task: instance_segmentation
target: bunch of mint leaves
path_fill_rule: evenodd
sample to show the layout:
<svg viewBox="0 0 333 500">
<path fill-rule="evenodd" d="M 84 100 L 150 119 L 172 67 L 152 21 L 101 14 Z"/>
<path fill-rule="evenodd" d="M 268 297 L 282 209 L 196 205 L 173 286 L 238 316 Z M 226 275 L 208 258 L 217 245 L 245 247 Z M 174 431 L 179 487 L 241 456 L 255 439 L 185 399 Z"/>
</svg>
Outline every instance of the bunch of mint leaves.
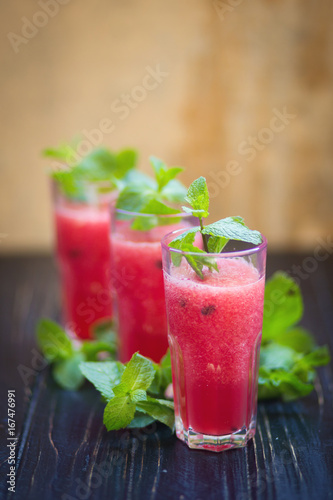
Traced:
<svg viewBox="0 0 333 500">
<path fill-rule="evenodd" d="M 57 183 L 64 195 L 79 201 L 84 201 L 86 196 L 86 187 L 87 183 L 99 183 L 98 190 L 103 193 L 111 191 L 115 189 L 122 189 L 127 183 L 133 181 L 130 176 L 130 172 L 136 167 L 137 161 L 137 152 L 132 149 L 124 149 L 118 152 L 113 152 L 106 148 L 97 148 L 93 150 L 75 164 L 70 166 L 70 158 L 74 148 L 67 144 L 63 144 L 57 148 L 48 148 L 43 151 L 43 156 L 56 160 L 62 164 L 64 168 L 52 172 L 51 176 Z M 137 173 L 135 177 L 136 182 L 143 179 L 146 183 L 146 175 Z"/>
<path fill-rule="evenodd" d="M 265 304 L 264 311 L 258 385 L 258 399 L 282 398 L 285 402 L 308 395 L 314 388 L 313 383 L 316 376 L 315 367 L 328 364 L 330 360 L 328 346 L 316 346 L 314 339 L 310 332 L 298 325 L 303 315 L 303 302 L 300 288 L 296 281 L 283 272 L 277 272 L 267 281 L 265 289 Z"/>
<path fill-rule="evenodd" d="M 126 427 L 131 428 L 144 427 L 157 420 L 173 429 L 174 423 L 174 406 L 173 402 L 164 398 L 165 389 L 171 381 L 170 353 L 168 352 L 159 365 L 135 352 L 129 362 L 125 365 L 117 361 L 113 362 L 81 362 L 80 367 L 82 373 L 95 387 L 101 394 L 106 404 L 103 421 L 108 431 L 121 429 Z"/>
<path fill-rule="evenodd" d="M 257 245 L 261 243 L 262 239 L 261 235 L 258 231 L 249 229 L 245 224 L 243 218 L 238 216 L 228 217 L 205 226 L 202 219 L 209 217 L 209 195 L 205 177 L 198 177 L 190 186 L 184 199 L 190 204 L 192 208 L 186 206 L 182 207 L 185 212 L 199 218 L 199 225 L 183 232 L 169 243 L 170 247 L 180 252 L 171 252 L 172 261 L 175 266 L 180 266 L 182 257 L 185 257 L 189 264 L 200 278 L 204 279 L 203 268 L 205 266 L 211 270 L 218 271 L 217 261 L 208 254 L 221 253 L 229 240 L 234 240 L 241 241 Z M 197 233 L 201 234 L 203 250 L 194 245 L 194 241 Z M 181 252 L 187 252 L 183 255 Z"/>
<path fill-rule="evenodd" d="M 97 324 L 94 329 L 94 334 L 95 340 L 80 341 L 71 339 L 63 328 L 53 321 L 48 319 L 41 319 L 38 324 L 36 329 L 37 343 L 46 360 L 52 365 L 52 371 L 54 379 L 62 388 L 70 390 L 76 390 L 83 384 L 84 378 L 79 368 L 80 363 L 84 361 L 94 362 L 98 360 L 101 352 L 110 359 L 114 359 L 116 352 L 116 337 L 112 329 L 112 323 Z"/>
<path fill-rule="evenodd" d="M 149 178 L 138 183 L 134 177 L 120 193 L 116 205 L 117 209 L 143 215 L 134 217 L 131 227 L 136 230 L 147 231 L 158 225 L 164 225 L 176 223 L 181 221 L 179 216 L 180 210 L 169 205 L 175 205 L 184 201 L 184 197 L 186 193 L 186 189 L 180 181 L 175 178 L 184 170 L 180 167 L 172 167 L 168 168 L 164 162 L 155 156 L 150 156 L 150 162 L 153 168 L 155 179 Z M 123 219 L 132 219 L 127 214 L 118 212 L 117 217 Z"/>
</svg>

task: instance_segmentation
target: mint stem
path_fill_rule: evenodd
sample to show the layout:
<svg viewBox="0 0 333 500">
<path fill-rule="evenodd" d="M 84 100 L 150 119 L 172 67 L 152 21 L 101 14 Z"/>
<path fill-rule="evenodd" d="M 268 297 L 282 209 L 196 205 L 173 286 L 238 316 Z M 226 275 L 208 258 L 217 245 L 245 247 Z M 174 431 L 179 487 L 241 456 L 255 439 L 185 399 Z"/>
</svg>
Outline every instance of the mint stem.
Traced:
<svg viewBox="0 0 333 500">
<path fill-rule="evenodd" d="M 209 253 L 207 239 L 206 240 L 206 235 L 202 233 L 202 231 L 204 228 L 202 220 L 202 218 L 199 218 L 200 224 L 200 230 L 202 237 L 204 249 L 207 253 Z"/>
</svg>

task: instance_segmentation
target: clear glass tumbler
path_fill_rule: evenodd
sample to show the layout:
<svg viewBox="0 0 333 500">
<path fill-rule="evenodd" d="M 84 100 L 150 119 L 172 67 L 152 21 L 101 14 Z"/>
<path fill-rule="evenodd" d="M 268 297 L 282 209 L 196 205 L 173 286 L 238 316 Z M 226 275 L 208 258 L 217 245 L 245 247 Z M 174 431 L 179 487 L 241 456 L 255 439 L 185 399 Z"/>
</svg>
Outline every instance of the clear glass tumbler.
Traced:
<svg viewBox="0 0 333 500">
<path fill-rule="evenodd" d="M 132 212 L 116 209 L 112 218 L 111 246 L 112 250 L 112 279 L 114 294 L 115 319 L 117 323 L 119 346 L 119 354 L 121 362 L 127 362 L 136 351 L 158 363 L 165 354 L 168 347 L 166 313 L 162 266 L 161 239 L 167 233 L 173 230 L 190 227 L 192 218 L 186 214 L 168 215 L 159 216 Z"/>
<path fill-rule="evenodd" d="M 218 265 L 218 272 L 203 267 L 203 280 L 199 277 L 187 262 L 186 257 L 199 256 L 173 249 L 167 245 L 183 231 L 177 231 L 165 236 L 162 241 L 163 266 L 168 324 L 168 337 L 171 353 L 176 425 L 176 435 L 191 448 L 206 449 L 213 451 L 245 446 L 248 440 L 254 436 L 256 427 L 258 369 L 262 325 L 267 241 L 263 236 L 260 246 L 229 241 L 229 251 L 218 254 L 209 254 L 209 259 Z"/>
<path fill-rule="evenodd" d="M 84 339 L 93 338 L 93 326 L 102 322 L 110 321 L 112 317 L 112 302 L 110 269 L 111 263 L 110 235 L 111 227 L 111 220 L 110 205 L 117 195 L 113 192 L 103 192 L 102 185 L 95 183 L 85 184 L 80 197 L 72 197 L 67 195 L 62 191 L 57 182 L 53 181 L 52 186 L 56 241 L 56 256 L 60 273 L 61 283 L 63 314 L 63 319 L 67 329 L 78 337 Z"/>
</svg>

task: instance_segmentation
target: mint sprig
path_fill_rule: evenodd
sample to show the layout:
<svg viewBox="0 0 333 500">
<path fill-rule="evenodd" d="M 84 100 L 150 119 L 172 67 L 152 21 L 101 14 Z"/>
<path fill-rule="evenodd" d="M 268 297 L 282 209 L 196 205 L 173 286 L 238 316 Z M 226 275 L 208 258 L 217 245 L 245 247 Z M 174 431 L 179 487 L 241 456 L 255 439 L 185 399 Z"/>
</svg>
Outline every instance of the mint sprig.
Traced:
<svg viewBox="0 0 333 500">
<path fill-rule="evenodd" d="M 71 339 L 63 328 L 53 321 L 48 319 L 41 319 L 37 326 L 36 334 L 38 346 L 46 359 L 52 366 L 53 377 L 62 388 L 70 390 L 76 390 L 83 384 L 84 378 L 79 368 L 80 363 L 84 361 L 95 361 L 99 359 L 99 353 L 105 353 L 110 360 L 114 358 L 116 350 L 116 343 L 114 334 L 111 329 L 111 324 L 108 325 L 108 331 L 99 332 L 100 326 L 96 327 L 96 340 L 90 341 L 82 341 L 76 340 L 75 342 Z"/>
<path fill-rule="evenodd" d="M 132 149 L 124 149 L 118 152 L 113 152 L 106 148 L 96 148 L 88 154 L 81 160 L 73 165 L 70 161 L 72 157 L 73 149 L 70 145 L 63 144 L 58 148 L 48 148 L 43 151 L 44 156 L 55 159 L 64 164 L 65 169 L 52 172 L 51 175 L 56 181 L 65 195 L 83 202 L 86 196 L 86 183 L 100 183 L 98 190 L 102 192 L 112 191 L 114 189 L 122 189 L 126 183 L 126 177 L 131 170 L 135 168 L 137 161 L 137 152 Z"/>
<path fill-rule="evenodd" d="M 260 360 L 258 388 L 258 399 L 281 398 L 286 401 L 305 396 L 313 390 L 313 384 L 316 374 L 315 368 L 329 363 L 330 357 L 327 346 L 317 347 L 311 333 L 298 325 L 303 315 L 303 302 L 300 288 L 294 280 L 283 272 L 277 272 L 267 282 L 265 290 L 265 301 Z"/>
<path fill-rule="evenodd" d="M 172 167 L 168 168 L 164 162 L 156 157 L 150 156 L 150 162 L 153 168 L 155 179 L 151 179 L 147 182 L 144 181 L 138 184 L 135 178 L 133 182 L 129 181 L 128 185 L 122 190 L 117 200 L 116 208 L 128 212 L 140 213 L 144 215 L 135 217 L 132 224 L 132 228 L 138 230 L 146 231 L 158 225 L 165 225 L 179 222 L 179 211 L 168 204 L 173 204 L 183 202 L 186 193 L 186 189 L 175 177 L 184 170 L 180 167 Z M 118 218 L 129 218 L 124 214 L 118 213 Z M 171 217 L 164 217 L 167 215 Z"/>
<path fill-rule="evenodd" d="M 171 382 L 170 356 L 166 356 L 162 361 L 161 365 L 157 365 L 147 358 L 136 352 L 126 366 L 116 362 L 109 362 L 107 368 L 105 362 L 84 362 L 80 364 L 81 372 L 101 393 L 107 403 L 104 412 L 103 422 L 108 430 L 117 430 L 127 427 L 139 427 L 146 426 L 155 419 L 173 428 L 174 422 L 174 409 L 173 402 L 161 398 L 162 388 Z M 152 393 L 160 397 L 152 397 Z"/>
<path fill-rule="evenodd" d="M 208 254 L 222 252 L 229 240 L 234 240 L 241 241 L 257 245 L 262 242 L 261 234 L 257 231 L 249 229 L 245 224 L 243 218 L 238 216 L 228 217 L 208 225 L 204 225 L 203 219 L 209 216 L 209 195 L 205 177 L 199 177 L 190 186 L 184 199 L 190 204 L 192 208 L 186 207 L 182 207 L 184 211 L 199 219 L 199 225 L 184 232 L 174 239 L 168 246 L 182 252 L 188 252 L 184 256 L 190 265 L 201 279 L 204 277 L 203 270 L 204 265 L 211 270 L 219 271 L 216 261 Z M 172 252 L 171 255 L 174 265 L 179 266 L 183 255 Z M 195 235 L 199 232 L 201 235 L 203 250 L 194 245 Z"/>
</svg>

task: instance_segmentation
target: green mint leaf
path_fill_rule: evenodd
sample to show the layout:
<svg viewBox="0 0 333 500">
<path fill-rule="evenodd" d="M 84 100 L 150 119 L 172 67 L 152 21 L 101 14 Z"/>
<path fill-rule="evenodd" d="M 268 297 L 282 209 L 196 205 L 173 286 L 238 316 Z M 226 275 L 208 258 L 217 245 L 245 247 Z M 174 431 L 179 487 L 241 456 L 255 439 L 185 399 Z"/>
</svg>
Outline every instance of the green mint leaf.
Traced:
<svg viewBox="0 0 333 500">
<path fill-rule="evenodd" d="M 82 159 L 80 163 L 75 167 L 75 173 L 80 176 L 81 176 L 86 180 L 94 182 L 95 181 L 99 181 L 108 180 L 114 177 L 114 174 L 117 168 L 116 155 L 110 151 L 104 148 L 99 148 L 94 150 Z"/>
<path fill-rule="evenodd" d="M 169 243 L 169 247 L 174 248 L 180 250 L 182 250 L 182 245 L 193 244 L 195 239 L 195 236 L 198 231 L 200 231 L 200 227 L 199 226 L 195 226 L 183 232 Z"/>
<path fill-rule="evenodd" d="M 145 214 L 155 214 L 151 217 L 145 216 L 139 216 L 135 218 L 131 227 L 136 230 L 147 231 L 154 227 L 158 225 L 165 225 L 175 223 L 181 220 L 179 217 L 171 217 L 166 218 L 158 217 L 158 215 L 168 215 L 179 214 L 179 210 L 174 209 L 166 205 L 155 199 L 151 199 L 140 211 L 140 213 Z"/>
<path fill-rule="evenodd" d="M 210 236 L 208 240 L 208 249 L 210 253 L 220 253 L 227 243 L 228 243 L 229 239 L 224 237 L 218 236 Z"/>
<path fill-rule="evenodd" d="M 147 400 L 147 395 L 146 391 L 141 389 L 139 389 L 132 391 L 130 394 L 131 400 L 134 402 L 143 401 Z"/>
<path fill-rule="evenodd" d="M 172 379 L 171 362 L 170 351 L 169 348 L 165 356 L 161 360 L 160 364 L 154 363 L 155 372 L 155 376 L 152 383 L 149 388 L 148 391 L 151 395 L 163 397 L 166 389 L 168 385 L 172 383 Z"/>
<path fill-rule="evenodd" d="M 308 353 L 312 351 L 315 347 L 315 343 L 312 335 L 308 331 L 301 327 L 295 327 L 286 331 L 282 332 L 275 336 L 275 342 L 281 345 L 289 347 L 300 353 Z"/>
<path fill-rule="evenodd" d="M 258 389 L 258 398 L 261 400 L 266 399 L 281 398 L 285 401 L 290 401 L 308 395 L 313 389 L 313 385 L 302 382 L 295 374 L 280 370 L 274 371 L 267 371 L 264 367 L 259 368 Z"/>
<path fill-rule="evenodd" d="M 209 208 L 209 195 L 205 177 L 200 177 L 192 182 L 187 192 L 185 199 L 193 208 L 193 209 L 203 211 L 201 217 L 207 218 L 209 214 L 208 212 Z"/>
<path fill-rule="evenodd" d="M 106 400 L 111 400 L 114 396 L 113 388 L 119 384 L 125 368 L 123 364 L 119 362 L 110 362 L 106 361 L 104 362 L 84 362 L 80 364 L 80 369 L 83 375 L 90 381 Z"/>
<path fill-rule="evenodd" d="M 171 401 L 156 399 L 148 397 L 148 401 L 141 401 L 137 403 L 137 408 L 138 408 L 144 411 L 149 415 L 155 419 L 163 423 L 172 429 L 173 429 L 174 425 L 174 415 L 173 404 Z"/>
<path fill-rule="evenodd" d="M 136 150 L 130 149 L 124 149 L 116 154 L 116 167 L 114 173 L 114 177 L 121 179 L 125 177 L 127 173 L 136 167 L 138 155 Z"/>
<path fill-rule="evenodd" d="M 125 369 L 121 378 L 121 385 L 125 388 L 128 393 L 138 390 L 138 389 L 147 390 L 152 382 L 154 378 L 155 372 L 152 361 L 144 357 L 137 353 L 135 353 L 127 364 Z"/>
<path fill-rule="evenodd" d="M 130 424 L 134 417 L 136 409 L 136 403 L 131 401 L 130 395 L 126 395 L 128 396 L 115 397 L 109 401 L 104 411 L 103 421 L 108 431 L 122 429 L 126 427 Z"/>
<path fill-rule="evenodd" d="M 141 185 L 133 185 L 131 184 L 124 188 L 118 197 L 116 205 L 116 208 L 119 209 L 131 212 L 140 212 L 151 200 L 155 199 L 155 193 L 153 189 L 149 187 L 144 187 Z M 121 217 L 118 215 L 119 218 L 129 218 L 125 215 Z"/>
<path fill-rule="evenodd" d="M 300 289 L 298 285 L 293 279 L 283 272 L 276 273 L 267 281 L 265 289 L 265 301 L 263 323 L 263 343 L 274 339 L 289 328 L 295 325 L 301 318 L 303 314 L 303 303 Z"/>
<path fill-rule="evenodd" d="M 148 175 L 134 168 L 134 169 L 128 171 L 126 175 L 125 175 L 123 179 L 124 183 L 124 187 L 132 186 L 152 189 L 156 191 L 157 189 L 157 184 L 155 180 L 153 179 Z"/>
<path fill-rule="evenodd" d="M 228 217 L 208 225 L 203 228 L 202 233 L 216 237 L 222 237 L 229 240 L 235 240 L 247 242 L 256 245 L 260 244 L 262 241 L 261 235 L 258 231 L 249 229 L 244 223 L 242 218 L 238 217 Z"/>
<path fill-rule="evenodd" d="M 203 210 L 197 210 L 189 208 L 185 206 L 182 206 L 183 211 L 186 213 L 190 214 L 195 217 L 204 218 L 202 217 L 207 217 L 208 213 Z"/>
<path fill-rule="evenodd" d="M 56 382 L 63 388 L 69 390 L 76 390 L 84 383 L 84 378 L 79 368 L 80 364 L 84 359 L 84 355 L 80 352 L 76 352 L 71 358 L 61 360 L 56 362 L 53 367 L 53 375 Z"/>
<path fill-rule="evenodd" d="M 155 199 L 152 199 L 148 201 L 148 203 L 141 209 L 141 213 L 146 214 L 163 215 L 167 215 L 180 214 L 179 210 L 169 207 L 163 203 Z"/>
<path fill-rule="evenodd" d="M 301 370 L 309 370 L 314 367 L 320 366 L 324 366 L 330 362 L 330 355 L 329 350 L 327 346 L 322 346 L 316 348 L 311 352 L 300 358 L 293 369 L 293 373 L 297 373 Z"/>
<path fill-rule="evenodd" d="M 84 184 L 83 179 L 79 178 L 74 172 L 74 169 L 70 170 L 58 171 L 52 173 L 52 176 L 59 186 L 61 190 L 66 196 L 74 198 L 80 201 L 85 201 L 86 197 Z"/>
<path fill-rule="evenodd" d="M 142 428 L 147 426 L 151 424 L 155 419 L 152 417 L 140 411 L 136 411 L 134 418 L 131 422 L 127 427 L 128 428 Z"/>
<path fill-rule="evenodd" d="M 164 162 L 155 156 L 151 156 L 150 161 L 155 173 L 156 180 L 158 185 L 158 191 L 160 191 L 172 180 L 184 169 L 180 167 L 172 167 L 168 168 Z"/>
<path fill-rule="evenodd" d="M 45 358 L 50 362 L 64 360 L 70 358 L 74 353 L 74 349 L 70 339 L 64 330 L 56 323 L 48 319 L 41 319 L 37 326 L 37 343 Z"/>
<path fill-rule="evenodd" d="M 296 360 L 301 355 L 298 354 L 291 348 L 274 343 L 270 343 L 267 347 L 263 346 L 260 352 L 260 366 L 264 366 L 266 370 L 278 370 L 282 369 L 286 371 L 290 371 L 294 364 Z"/>
<path fill-rule="evenodd" d="M 187 191 L 186 187 L 179 181 L 176 179 L 174 179 L 170 181 L 162 188 L 161 193 L 162 199 L 167 202 L 172 203 L 180 203 L 184 202 L 186 193 Z"/>
<path fill-rule="evenodd" d="M 195 234 L 201 229 L 198 227 L 189 230 L 183 233 L 172 241 L 169 245 L 172 248 L 179 250 L 183 252 L 190 252 L 197 255 L 184 255 L 172 252 L 171 253 L 172 262 L 176 267 L 180 265 L 182 257 L 184 256 L 189 264 L 199 277 L 203 279 L 204 276 L 202 271 L 204 266 L 208 267 L 209 269 L 218 271 L 218 267 L 216 261 L 211 257 L 204 251 L 194 246 L 193 243 L 195 238 Z"/>
</svg>

